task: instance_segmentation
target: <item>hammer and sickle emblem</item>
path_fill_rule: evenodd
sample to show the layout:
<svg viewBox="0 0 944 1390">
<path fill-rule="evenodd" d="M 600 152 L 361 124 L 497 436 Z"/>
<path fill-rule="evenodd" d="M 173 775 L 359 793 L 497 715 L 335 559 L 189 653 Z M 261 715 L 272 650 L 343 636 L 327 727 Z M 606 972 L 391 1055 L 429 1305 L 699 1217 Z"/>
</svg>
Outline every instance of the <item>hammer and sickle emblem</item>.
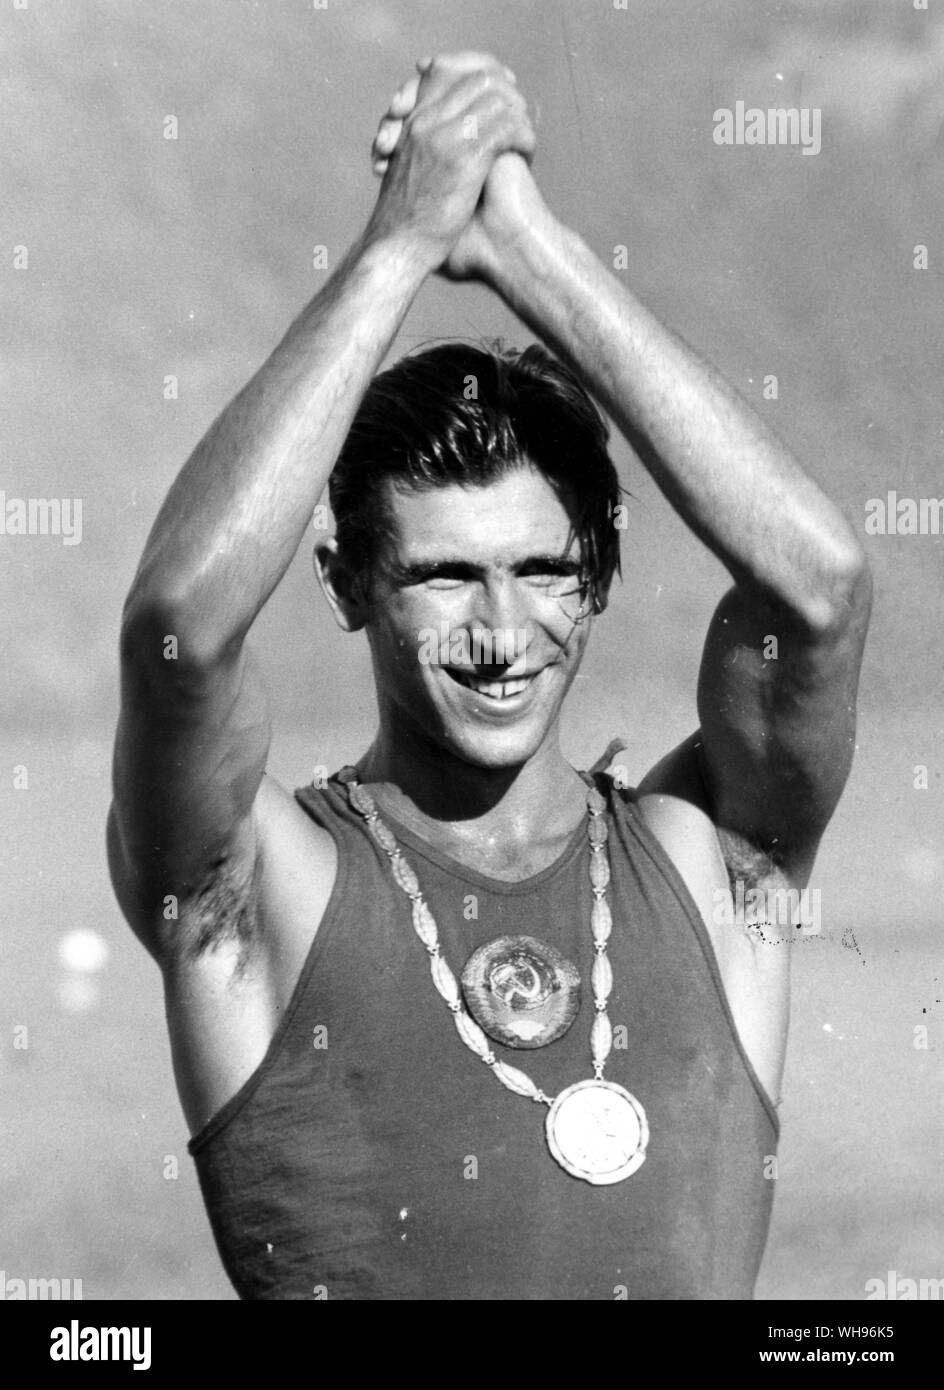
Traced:
<svg viewBox="0 0 944 1390">
<path fill-rule="evenodd" d="M 526 1006 L 542 1002 L 546 997 L 548 992 L 544 986 L 541 975 L 532 960 L 522 954 L 518 954 L 511 960 L 496 965 L 490 973 L 489 980 L 491 988 L 504 1004 L 513 1007 L 516 999 Z"/>
<path fill-rule="evenodd" d="M 580 1004 L 580 976 L 575 966 L 552 946 L 525 935 L 502 937 L 482 945 L 470 956 L 462 973 L 462 991 L 469 1012 L 486 1034 L 506 1046 L 528 1048 L 541 1047 L 563 1035 L 571 1025 Z"/>
</svg>

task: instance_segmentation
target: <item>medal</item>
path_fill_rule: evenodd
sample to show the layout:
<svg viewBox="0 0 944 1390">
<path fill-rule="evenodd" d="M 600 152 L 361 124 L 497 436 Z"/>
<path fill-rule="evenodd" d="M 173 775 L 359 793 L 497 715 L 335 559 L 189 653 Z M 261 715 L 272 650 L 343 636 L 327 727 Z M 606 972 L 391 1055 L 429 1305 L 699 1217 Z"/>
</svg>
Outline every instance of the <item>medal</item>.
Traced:
<svg viewBox="0 0 944 1390">
<path fill-rule="evenodd" d="M 594 1185 L 612 1184 L 631 1176 L 644 1162 L 649 1128 L 642 1106 L 625 1088 L 603 1079 L 581 1081 L 567 1088 L 557 1096 L 546 1116 L 546 1137 L 552 1155 L 567 1172 Z"/>
<path fill-rule="evenodd" d="M 372 837 L 387 855 L 395 881 L 411 901 L 413 927 L 429 956 L 432 982 L 449 1009 L 461 1041 L 487 1065 L 506 1089 L 547 1106 L 546 1139 L 551 1155 L 568 1174 L 595 1185 L 613 1184 L 631 1176 L 644 1162 L 650 1133 L 643 1106 L 626 1088 L 604 1079 L 603 1072 L 612 1047 L 612 1027 L 606 1010 L 614 976 L 606 953 L 613 920 L 605 897 L 610 878 L 604 799 L 591 782 L 587 798 L 590 853 L 589 875 L 593 900 L 590 922 L 595 954 L 591 974 L 595 1014 L 590 1034 L 593 1077 L 568 1086 L 554 1099 L 544 1094 L 526 1073 L 497 1058 L 486 1034 L 517 1048 L 541 1046 L 566 1032 L 579 1006 L 579 973 L 560 953 L 530 937 L 504 937 L 474 952 L 462 974 L 463 991 L 441 953 L 437 924 L 423 897 L 415 873 L 402 854 L 392 832 L 381 819 L 372 796 L 358 782 L 355 768 L 346 767 L 338 774 L 354 810 L 362 816 Z"/>
<path fill-rule="evenodd" d="M 528 936 L 501 937 L 479 948 L 468 960 L 461 976 L 463 996 L 470 1013 L 490 1037 L 512 1048 L 537 1048 L 556 1040 L 567 1032 L 580 1006 L 580 978 L 576 967 L 556 949 Z"/>
</svg>

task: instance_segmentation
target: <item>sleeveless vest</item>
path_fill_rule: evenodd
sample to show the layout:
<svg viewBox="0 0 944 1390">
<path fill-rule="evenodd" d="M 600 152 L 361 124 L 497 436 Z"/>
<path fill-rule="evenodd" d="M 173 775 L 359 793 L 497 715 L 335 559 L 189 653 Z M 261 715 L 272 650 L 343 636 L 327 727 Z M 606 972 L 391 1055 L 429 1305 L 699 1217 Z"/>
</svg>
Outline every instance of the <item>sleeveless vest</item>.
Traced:
<svg viewBox="0 0 944 1390">
<path fill-rule="evenodd" d="M 644 1106 L 651 1131 L 646 1160 L 632 1177 L 609 1186 L 593 1186 L 566 1173 L 551 1156 L 544 1137 L 546 1107 L 507 1091 L 459 1038 L 446 1005 L 431 983 L 428 955 L 413 931 L 409 902 L 338 780 L 294 793 L 311 818 L 331 834 L 338 849 L 338 879 L 291 1000 L 259 1068 L 189 1144 L 222 1262 L 240 1297 L 248 1299 L 533 1300 L 751 1299 L 770 1219 L 774 1185 L 763 1172 L 776 1147 L 778 1118 L 737 1037 L 707 932 L 691 896 L 628 793 L 600 774 L 595 782 L 607 798 L 613 930 L 607 949 L 615 978 L 608 1009 L 616 1040 L 604 1076 L 626 1087 Z M 511 1049 L 493 1042 L 494 1054 L 526 1072 L 549 1097 L 591 1075 L 590 1030 L 592 1019 L 589 857 L 585 819 L 555 864 L 521 882 L 493 880 L 442 853 L 386 815 L 438 924 L 442 952 L 457 978 L 473 950 L 501 935 L 529 935 L 553 945 L 578 967 L 583 984 L 580 1010 L 566 1035 L 540 1049 Z"/>
</svg>

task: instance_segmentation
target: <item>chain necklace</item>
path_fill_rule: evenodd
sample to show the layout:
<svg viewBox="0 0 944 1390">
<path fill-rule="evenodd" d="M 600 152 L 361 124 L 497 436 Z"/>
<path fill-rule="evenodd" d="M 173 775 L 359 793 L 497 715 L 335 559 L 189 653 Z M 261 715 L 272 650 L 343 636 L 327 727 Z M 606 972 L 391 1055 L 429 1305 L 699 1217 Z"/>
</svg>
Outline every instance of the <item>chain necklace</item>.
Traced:
<svg viewBox="0 0 944 1390">
<path fill-rule="evenodd" d="M 451 1013 L 461 1041 L 490 1068 L 495 1077 L 510 1091 L 548 1107 L 545 1125 L 546 1139 L 552 1156 L 568 1173 L 598 1186 L 625 1180 L 643 1164 L 649 1136 L 647 1120 L 641 1103 L 619 1084 L 604 1079 L 604 1069 L 612 1047 L 613 1032 L 607 1009 L 614 980 L 606 950 L 613 919 L 605 896 L 611 877 L 604 798 L 591 783 L 587 795 L 590 885 L 593 899 L 590 922 L 594 952 L 591 980 L 595 1011 L 590 1037 L 593 1078 L 574 1083 L 551 1099 L 525 1073 L 496 1057 L 486 1035 L 464 1006 L 459 984 L 441 952 L 437 924 L 423 896 L 416 875 L 399 848 L 396 837 L 382 819 L 372 796 L 358 781 L 356 769 L 348 765 L 338 775 L 353 809 L 363 818 L 372 837 L 388 857 L 395 881 L 411 902 L 413 928 L 430 957 L 431 980 Z"/>
</svg>

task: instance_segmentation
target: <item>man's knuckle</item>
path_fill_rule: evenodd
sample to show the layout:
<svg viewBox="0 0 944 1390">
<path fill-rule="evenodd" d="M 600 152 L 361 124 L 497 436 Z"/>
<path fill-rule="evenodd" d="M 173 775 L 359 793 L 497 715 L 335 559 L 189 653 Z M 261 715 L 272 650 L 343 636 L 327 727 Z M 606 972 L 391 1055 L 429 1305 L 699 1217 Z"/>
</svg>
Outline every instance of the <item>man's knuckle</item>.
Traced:
<svg viewBox="0 0 944 1390">
<path fill-rule="evenodd" d="M 499 140 L 504 141 L 511 137 L 518 139 L 521 135 L 521 128 L 520 124 L 512 120 L 502 120 L 495 123 L 495 128 L 496 135 Z"/>
<path fill-rule="evenodd" d="M 456 66 L 454 55 L 446 54 L 436 54 L 427 72 L 428 77 L 441 79 L 445 76 L 454 71 Z"/>
<path fill-rule="evenodd" d="M 490 90 L 490 76 L 486 73 L 479 71 L 465 75 L 457 84 L 457 93 L 469 102 L 475 102 Z"/>
<path fill-rule="evenodd" d="M 500 93 L 496 92 L 483 93 L 477 105 L 476 112 L 480 119 L 493 124 L 516 118 L 514 114 Z"/>
</svg>

